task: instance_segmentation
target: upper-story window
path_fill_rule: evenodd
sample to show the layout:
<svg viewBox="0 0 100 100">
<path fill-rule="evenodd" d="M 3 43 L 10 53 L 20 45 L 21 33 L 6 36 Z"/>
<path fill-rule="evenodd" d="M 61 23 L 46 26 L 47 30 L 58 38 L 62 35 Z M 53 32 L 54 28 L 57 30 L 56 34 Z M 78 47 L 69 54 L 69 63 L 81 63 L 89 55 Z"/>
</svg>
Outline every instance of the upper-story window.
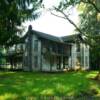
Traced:
<svg viewBox="0 0 100 100">
<path fill-rule="evenodd" d="M 80 52 L 80 44 L 78 42 L 77 47 L 77 52 Z"/>
<path fill-rule="evenodd" d="M 34 40 L 34 51 L 38 51 L 38 40 Z"/>
</svg>

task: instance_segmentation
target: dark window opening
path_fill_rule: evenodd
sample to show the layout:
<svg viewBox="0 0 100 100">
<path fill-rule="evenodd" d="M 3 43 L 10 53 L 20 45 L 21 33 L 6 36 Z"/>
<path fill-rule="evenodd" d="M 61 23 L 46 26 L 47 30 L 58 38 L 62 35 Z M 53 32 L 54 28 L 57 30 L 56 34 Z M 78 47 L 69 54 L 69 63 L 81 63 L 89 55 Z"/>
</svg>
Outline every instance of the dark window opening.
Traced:
<svg viewBox="0 0 100 100">
<path fill-rule="evenodd" d="M 36 68 L 38 65 L 38 57 L 36 55 L 34 58 L 34 67 Z"/>
<path fill-rule="evenodd" d="M 80 52 L 80 44 L 78 42 L 77 47 L 77 52 Z"/>
<path fill-rule="evenodd" d="M 38 51 L 38 40 L 34 40 L 34 51 Z"/>
</svg>

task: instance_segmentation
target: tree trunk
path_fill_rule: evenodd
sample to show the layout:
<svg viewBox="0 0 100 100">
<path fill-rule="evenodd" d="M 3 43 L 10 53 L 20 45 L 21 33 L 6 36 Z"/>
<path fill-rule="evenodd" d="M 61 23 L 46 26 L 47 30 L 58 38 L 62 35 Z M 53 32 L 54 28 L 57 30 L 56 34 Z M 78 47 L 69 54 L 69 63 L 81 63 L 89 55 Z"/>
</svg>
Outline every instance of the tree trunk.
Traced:
<svg viewBox="0 0 100 100">
<path fill-rule="evenodd" d="M 96 80 L 100 80 L 100 63 L 98 58 L 98 64 L 97 62 L 98 70 L 99 71 L 97 75 L 94 79 Z"/>
</svg>

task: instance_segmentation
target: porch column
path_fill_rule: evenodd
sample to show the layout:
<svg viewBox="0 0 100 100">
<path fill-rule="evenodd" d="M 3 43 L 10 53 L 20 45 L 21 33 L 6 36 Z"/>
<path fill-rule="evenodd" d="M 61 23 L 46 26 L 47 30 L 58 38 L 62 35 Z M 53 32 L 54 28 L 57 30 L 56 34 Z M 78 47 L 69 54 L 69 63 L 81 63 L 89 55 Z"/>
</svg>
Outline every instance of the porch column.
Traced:
<svg viewBox="0 0 100 100">
<path fill-rule="evenodd" d="M 65 57 L 63 55 L 63 69 L 65 69 Z"/>
<path fill-rule="evenodd" d="M 76 44 L 72 44 L 72 48 L 71 52 L 72 52 L 71 56 L 72 60 L 72 68 L 75 68 L 76 64 L 77 53 L 76 52 Z"/>
<path fill-rule="evenodd" d="M 89 69 L 89 46 L 86 46 L 84 43 L 84 69 Z"/>
</svg>

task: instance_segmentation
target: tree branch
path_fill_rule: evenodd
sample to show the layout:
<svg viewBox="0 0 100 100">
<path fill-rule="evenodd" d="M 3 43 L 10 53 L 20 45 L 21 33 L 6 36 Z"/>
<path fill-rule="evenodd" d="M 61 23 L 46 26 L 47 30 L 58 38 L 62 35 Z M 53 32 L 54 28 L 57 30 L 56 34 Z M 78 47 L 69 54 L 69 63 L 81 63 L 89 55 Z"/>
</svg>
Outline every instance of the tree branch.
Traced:
<svg viewBox="0 0 100 100">
<path fill-rule="evenodd" d="M 80 30 L 79 27 L 68 17 L 68 15 L 65 14 L 62 10 L 58 9 L 58 8 L 54 7 L 56 11 L 60 12 L 63 16 L 58 15 L 51 12 L 52 15 L 56 16 L 56 17 L 62 18 L 68 20 L 76 29 L 82 35 L 82 34 L 85 35 L 86 37 L 88 37 L 86 34 L 84 34 L 84 32 Z M 86 39 L 83 39 L 84 40 L 84 43 L 88 44 L 88 45 L 92 46 L 91 43 L 86 40 Z M 63 16 L 65 16 L 63 17 Z"/>
<path fill-rule="evenodd" d="M 90 0 L 87 1 L 94 7 L 96 11 L 100 13 L 100 9 Z"/>
<path fill-rule="evenodd" d="M 51 12 L 50 11 L 51 14 L 57 17 L 64 19 L 66 19 L 66 18 L 58 15 Z"/>
<path fill-rule="evenodd" d="M 100 9 L 94 4 L 96 3 L 94 3 L 90 0 L 86 1 L 82 0 L 83 3 L 91 4 L 95 9 L 96 11 L 100 13 Z"/>
<path fill-rule="evenodd" d="M 54 14 L 53 15 L 57 16 L 57 17 L 64 18 L 64 19 L 67 19 L 76 28 L 77 31 L 79 31 L 81 34 L 85 34 L 78 27 L 62 10 L 59 9 L 58 8 L 54 7 L 56 11 L 57 11 L 64 15 L 64 17 L 57 15 Z M 51 14 L 52 14 L 52 13 Z"/>
</svg>

